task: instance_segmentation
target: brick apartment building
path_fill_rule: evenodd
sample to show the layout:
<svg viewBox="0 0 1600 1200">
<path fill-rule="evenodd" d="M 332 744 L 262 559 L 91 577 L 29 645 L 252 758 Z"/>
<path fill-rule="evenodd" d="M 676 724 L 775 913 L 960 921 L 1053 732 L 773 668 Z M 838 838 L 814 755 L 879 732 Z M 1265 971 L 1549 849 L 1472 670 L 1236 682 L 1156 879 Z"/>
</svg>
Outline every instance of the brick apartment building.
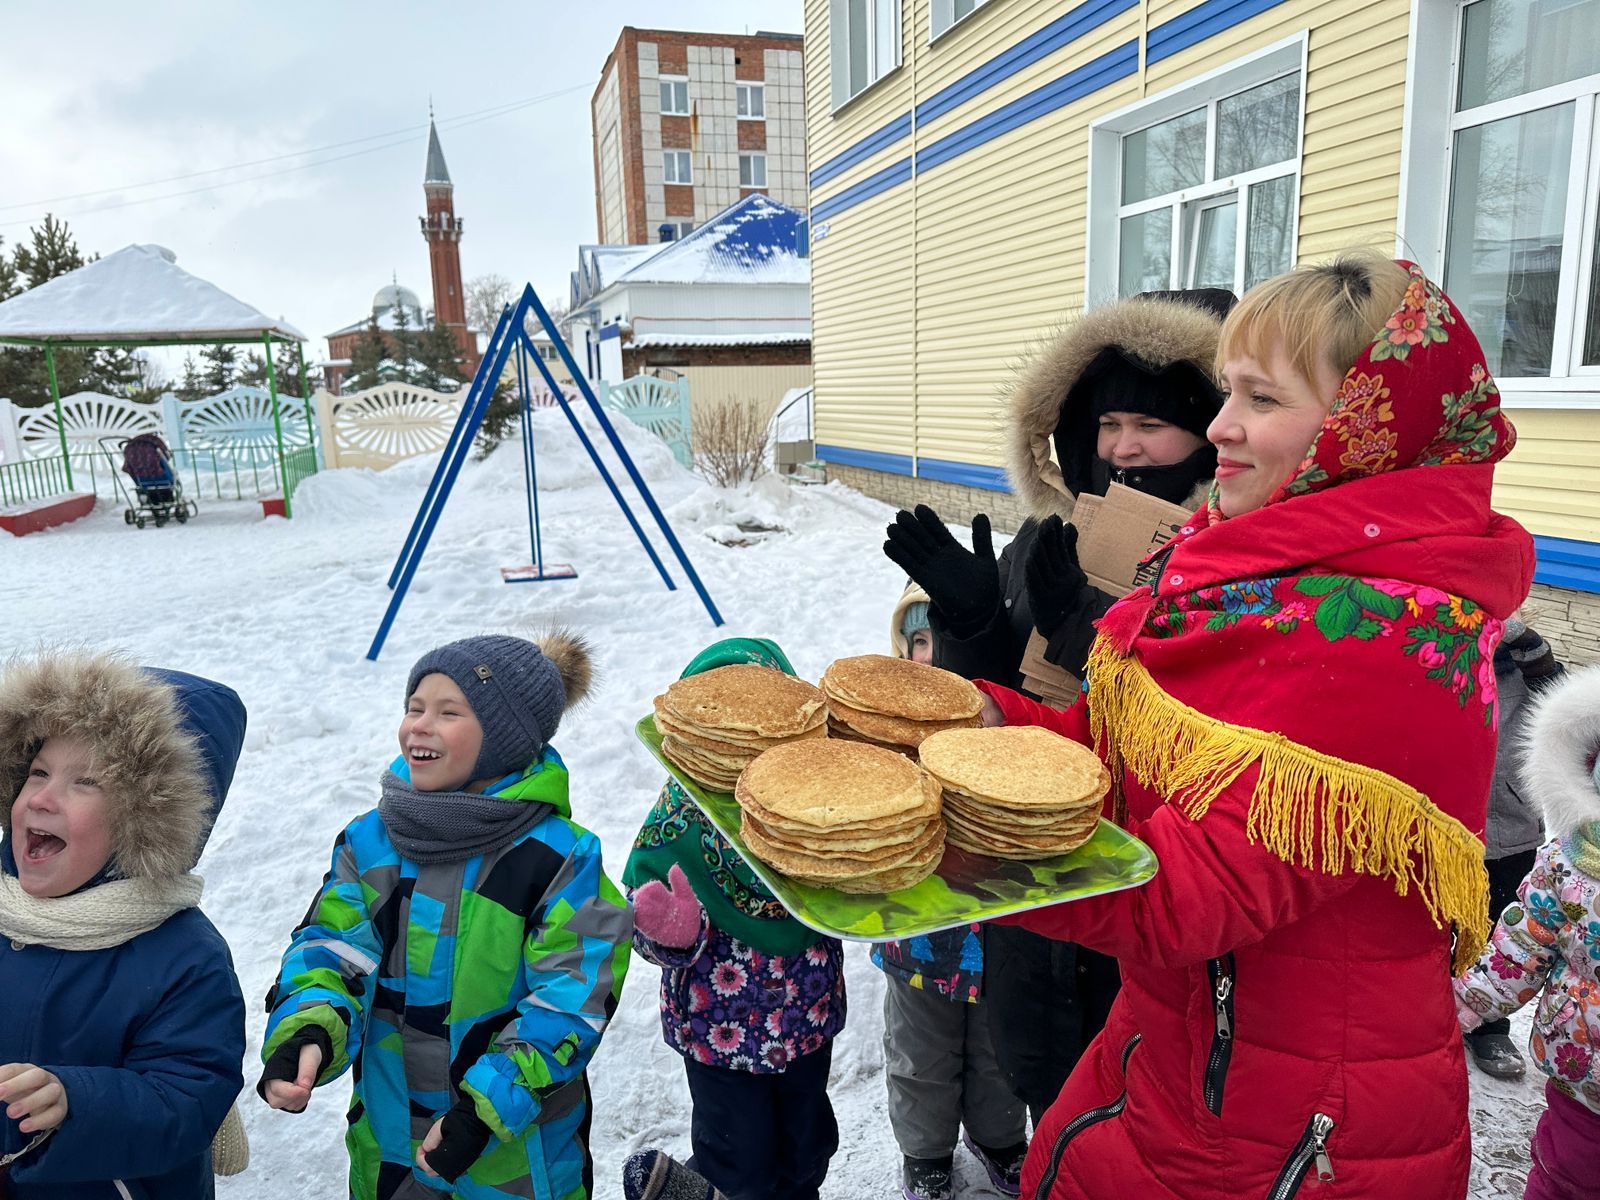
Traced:
<svg viewBox="0 0 1600 1200">
<path fill-rule="evenodd" d="M 761 32 L 748 36 L 659 31 L 624 27 L 605 64 L 591 102 L 599 243 L 638 244 L 678 238 L 743 197 L 759 191 L 803 212 L 807 207 L 803 36 Z"/>
</svg>

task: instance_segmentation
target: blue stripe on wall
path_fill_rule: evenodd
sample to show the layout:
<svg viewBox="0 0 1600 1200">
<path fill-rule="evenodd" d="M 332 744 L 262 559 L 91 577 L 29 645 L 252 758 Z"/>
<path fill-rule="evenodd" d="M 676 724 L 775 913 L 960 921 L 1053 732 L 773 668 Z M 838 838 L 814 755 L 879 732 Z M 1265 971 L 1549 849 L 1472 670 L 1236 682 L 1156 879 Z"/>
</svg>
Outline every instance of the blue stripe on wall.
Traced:
<svg viewBox="0 0 1600 1200">
<path fill-rule="evenodd" d="M 1009 492 L 1010 487 L 1006 472 L 1002 468 L 921 457 L 917 464 L 918 477 L 992 491 Z"/>
<path fill-rule="evenodd" d="M 1146 36 L 1146 63 L 1153 64 L 1193 46 L 1215 34 L 1271 9 L 1283 0 L 1203 0 L 1195 8 L 1149 30 Z"/>
<path fill-rule="evenodd" d="M 1138 42 L 1134 39 L 950 134 L 929 144 L 916 154 L 916 170 L 920 174 L 1046 114 L 1060 108 L 1136 71 L 1138 63 Z"/>
<path fill-rule="evenodd" d="M 944 88 L 917 106 L 916 115 L 918 124 L 933 120 L 1037 62 L 1123 12 L 1136 6 L 1138 0 L 1088 0 Z"/>
<path fill-rule="evenodd" d="M 822 444 L 817 444 L 816 455 L 821 461 L 835 463 L 839 465 L 907 476 L 914 475 L 912 456 Z"/>
<path fill-rule="evenodd" d="M 912 160 L 908 157 L 898 161 L 829 198 L 813 206 L 810 215 L 813 225 L 909 179 L 912 173 Z"/>
<path fill-rule="evenodd" d="M 873 133 L 868 135 L 814 169 L 809 176 L 810 187 L 814 188 L 839 174 L 850 167 L 909 135 L 912 128 L 911 113 L 906 113 L 891 121 Z"/>
<path fill-rule="evenodd" d="M 1535 580 L 1540 583 L 1590 592 L 1600 592 L 1600 545 L 1571 539 L 1542 536 L 1534 536 L 1537 558 Z"/>
</svg>

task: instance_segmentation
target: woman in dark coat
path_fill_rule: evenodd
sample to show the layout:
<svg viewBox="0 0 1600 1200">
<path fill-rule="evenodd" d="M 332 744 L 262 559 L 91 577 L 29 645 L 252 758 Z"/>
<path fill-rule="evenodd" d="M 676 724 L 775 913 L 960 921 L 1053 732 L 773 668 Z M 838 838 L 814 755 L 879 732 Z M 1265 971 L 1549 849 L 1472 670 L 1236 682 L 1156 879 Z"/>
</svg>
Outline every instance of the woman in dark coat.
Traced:
<svg viewBox="0 0 1600 1200">
<path fill-rule="evenodd" d="M 1073 320 L 1026 363 L 1007 396 L 1011 484 L 1032 513 L 997 559 L 986 514 L 973 519 L 973 551 L 963 548 L 928 506 L 898 513 L 883 550 L 930 595 L 936 665 L 963 675 L 1027 689 L 1019 666 L 1035 629 L 1045 641 L 1044 660 L 1081 679 L 1095 621 L 1119 598 L 1094 589 L 1076 561 L 1076 530 L 1068 524 L 1078 494 L 1103 495 L 1112 481 L 1192 510 L 1202 502 L 1214 474 L 1216 453 L 1203 434 L 1222 403 L 1211 375 L 1222 320 L 1236 299 L 1227 290 L 1150 293 L 1108 305 Z M 1038 1119 L 1054 1099 L 1083 1050 L 1103 1025 L 1120 983 L 1115 959 L 1013 927 L 985 926 L 985 1003 L 993 1006 L 996 1052 L 1016 1094 Z"/>
</svg>

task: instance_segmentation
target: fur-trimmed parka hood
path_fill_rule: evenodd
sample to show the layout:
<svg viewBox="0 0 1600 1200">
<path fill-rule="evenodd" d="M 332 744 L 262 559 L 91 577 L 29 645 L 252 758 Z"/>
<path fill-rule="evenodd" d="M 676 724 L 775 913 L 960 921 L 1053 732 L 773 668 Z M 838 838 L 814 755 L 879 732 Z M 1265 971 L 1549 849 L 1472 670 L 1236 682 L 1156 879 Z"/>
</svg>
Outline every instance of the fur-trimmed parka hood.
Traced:
<svg viewBox="0 0 1600 1200">
<path fill-rule="evenodd" d="M 1595 779 L 1596 757 L 1600 750 L 1600 665 L 1569 672 L 1567 678 L 1543 694 L 1527 720 L 1521 772 L 1525 787 L 1544 812 L 1546 833 L 1551 836 L 1566 836 L 1589 822 L 1600 821 L 1600 792 Z"/>
<path fill-rule="evenodd" d="M 179 672 L 140 668 L 114 656 L 67 651 L 12 661 L 0 674 L 0 825 L 7 837 L 0 860 L 6 873 L 17 873 L 9 838 L 11 811 L 38 746 L 51 736 L 72 735 L 85 739 L 93 750 L 98 781 L 108 800 L 114 873 L 127 878 L 185 875 L 196 864 L 230 784 L 243 742 L 247 714 L 237 693 L 222 684 Z"/>
<path fill-rule="evenodd" d="M 1075 317 L 1036 347 L 1006 389 L 1009 476 L 1013 489 L 1039 518 L 1055 513 L 1070 518 L 1076 494 L 1084 488 L 1094 454 L 1093 421 L 1088 412 L 1063 414 L 1063 403 L 1086 370 L 1102 352 L 1113 347 L 1155 374 L 1186 363 L 1211 381 L 1222 322 L 1231 295 L 1222 291 L 1213 296 L 1207 291 L 1188 301 L 1174 298 L 1182 293 L 1164 293 L 1120 300 Z M 1079 449 L 1078 461 L 1059 465 L 1052 458 L 1052 437 L 1064 420 L 1082 428 L 1072 441 Z"/>
<path fill-rule="evenodd" d="M 913 605 L 930 603 L 930 596 L 913 580 L 908 580 L 906 587 L 891 613 L 890 637 L 895 656 L 904 659 L 910 658 L 910 642 L 903 628 L 906 613 Z"/>
</svg>

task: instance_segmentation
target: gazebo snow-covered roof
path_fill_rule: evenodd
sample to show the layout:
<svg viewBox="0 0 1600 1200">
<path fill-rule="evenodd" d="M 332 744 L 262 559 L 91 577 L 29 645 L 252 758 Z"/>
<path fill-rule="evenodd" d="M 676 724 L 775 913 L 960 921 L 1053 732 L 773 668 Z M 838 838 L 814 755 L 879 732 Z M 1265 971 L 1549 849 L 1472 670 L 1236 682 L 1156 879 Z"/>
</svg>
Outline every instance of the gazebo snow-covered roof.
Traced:
<svg viewBox="0 0 1600 1200">
<path fill-rule="evenodd" d="M 309 449 L 295 453 L 309 460 L 292 465 L 284 450 L 272 344 L 294 344 L 299 361 L 301 381 L 305 380 L 304 334 L 286 322 L 269 316 L 177 266 L 175 254 L 163 247 L 147 244 L 130 246 L 50 280 L 0 304 L 0 344 L 42 347 L 61 449 L 62 471 L 69 491 L 74 483 L 54 360 L 56 349 L 261 343 L 264 350 L 285 516 L 290 515 L 290 496 L 299 478 L 316 471 L 311 396 L 304 397 Z"/>
<path fill-rule="evenodd" d="M 305 335 L 288 323 L 271 317 L 178 266 L 171 251 L 155 245 L 132 245 L 49 281 L 0 304 L 0 343 L 43 346 L 129 344 L 140 346 L 190 344 L 218 341 L 246 342 L 267 339 L 284 342 L 305 342 Z"/>
</svg>

